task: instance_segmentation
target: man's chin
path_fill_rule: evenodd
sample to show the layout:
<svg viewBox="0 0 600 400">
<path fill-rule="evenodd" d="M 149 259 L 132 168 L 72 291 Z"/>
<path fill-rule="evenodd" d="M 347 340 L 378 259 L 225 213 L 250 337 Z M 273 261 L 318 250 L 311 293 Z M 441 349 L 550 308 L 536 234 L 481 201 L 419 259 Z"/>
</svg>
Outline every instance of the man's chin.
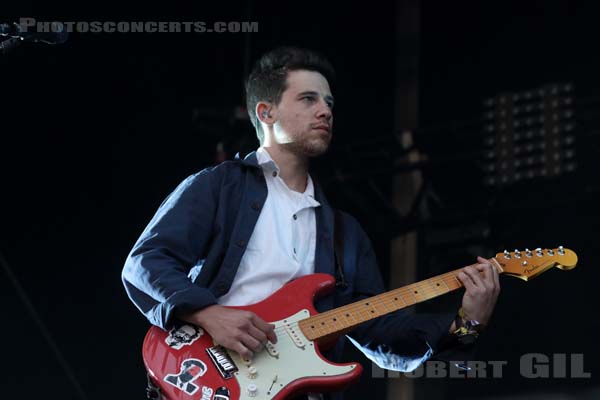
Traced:
<svg viewBox="0 0 600 400">
<path fill-rule="evenodd" d="M 313 158 L 318 157 L 326 153 L 329 147 L 330 141 L 330 137 L 326 138 L 316 138 L 310 141 L 296 142 L 287 143 L 286 146 L 289 151 L 299 156 L 309 158 Z"/>
<path fill-rule="evenodd" d="M 327 140 L 322 140 L 317 143 L 313 142 L 314 143 L 308 143 L 304 148 L 305 155 L 311 158 L 318 157 L 326 153 L 329 147 L 330 142 L 328 138 Z"/>
</svg>

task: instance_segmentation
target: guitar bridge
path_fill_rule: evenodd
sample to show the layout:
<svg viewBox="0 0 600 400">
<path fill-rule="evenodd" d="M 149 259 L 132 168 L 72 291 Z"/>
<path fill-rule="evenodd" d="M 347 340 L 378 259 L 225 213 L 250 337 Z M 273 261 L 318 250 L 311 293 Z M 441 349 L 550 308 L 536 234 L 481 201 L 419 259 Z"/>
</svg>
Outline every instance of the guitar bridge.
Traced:
<svg viewBox="0 0 600 400">
<path fill-rule="evenodd" d="M 234 373 L 238 371 L 238 368 L 223 346 L 218 345 L 213 347 L 207 348 L 206 351 L 209 357 L 221 375 L 224 379 L 228 379 L 232 378 Z"/>
</svg>

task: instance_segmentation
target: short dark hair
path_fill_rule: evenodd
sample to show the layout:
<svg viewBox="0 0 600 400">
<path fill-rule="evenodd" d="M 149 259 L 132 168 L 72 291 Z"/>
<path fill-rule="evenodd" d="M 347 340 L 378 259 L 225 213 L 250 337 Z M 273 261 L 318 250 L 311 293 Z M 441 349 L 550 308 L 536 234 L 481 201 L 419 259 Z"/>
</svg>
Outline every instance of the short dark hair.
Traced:
<svg viewBox="0 0 600 400">
<path fill-rule="evenodd" d="M 288 71 L 299 70 L 306 70 L 318 72 L 324 76 L 330 85 L 334 85 L 335 72 L 329 61 L 323 56 L 315 51 L 301 48 L 284 46 L 277 48 L 263 55 L 256 63 L 246 82 L 246 106 L 251 121 L 256 130 L 259 141 L 262 145 L 265 138 L 255 112 L 256 105 L 262 101 L 276 104 L 280 102 L 282 94 L 287 87 L 287 77 Z"/>
</svg>

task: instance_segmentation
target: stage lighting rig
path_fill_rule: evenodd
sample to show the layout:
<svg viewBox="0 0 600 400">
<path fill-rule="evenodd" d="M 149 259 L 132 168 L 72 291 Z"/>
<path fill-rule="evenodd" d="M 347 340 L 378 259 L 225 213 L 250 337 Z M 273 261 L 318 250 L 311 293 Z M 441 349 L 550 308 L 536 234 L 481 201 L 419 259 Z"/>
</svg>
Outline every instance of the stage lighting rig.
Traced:
<svg viewBox="0 0 600 400">
<path fill-rule="evenodd" d="M 574 88 L 570 83 L 562 84 L 550 84 L 531 90 L 520 92 L 499 94 L 484 101 L 483 136 L 485 184 L 489 186 L 504 186 L 527 180 L 556 177 L 573 172 L 576 168 L 575 153 L 575 133 Z"/>
</svg>

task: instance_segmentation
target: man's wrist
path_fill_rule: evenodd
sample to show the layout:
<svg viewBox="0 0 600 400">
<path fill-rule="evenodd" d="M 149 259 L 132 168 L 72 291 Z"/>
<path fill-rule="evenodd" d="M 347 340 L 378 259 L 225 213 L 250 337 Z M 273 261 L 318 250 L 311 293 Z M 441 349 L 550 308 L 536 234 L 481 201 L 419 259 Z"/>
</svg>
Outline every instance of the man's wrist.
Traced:
<svg viewBox="0 0 600 400">
<path fill-rule="evenodd" d="M 456 317 L 453 323 L 453 334 L 461 344 L 470 344 L 475 342 L 483 329 L 483 325 L 478 321 L 473 319 L 469 319 L 465 314 L 464 309 L 461 307 L 458 312 Z"/>
</svg>

